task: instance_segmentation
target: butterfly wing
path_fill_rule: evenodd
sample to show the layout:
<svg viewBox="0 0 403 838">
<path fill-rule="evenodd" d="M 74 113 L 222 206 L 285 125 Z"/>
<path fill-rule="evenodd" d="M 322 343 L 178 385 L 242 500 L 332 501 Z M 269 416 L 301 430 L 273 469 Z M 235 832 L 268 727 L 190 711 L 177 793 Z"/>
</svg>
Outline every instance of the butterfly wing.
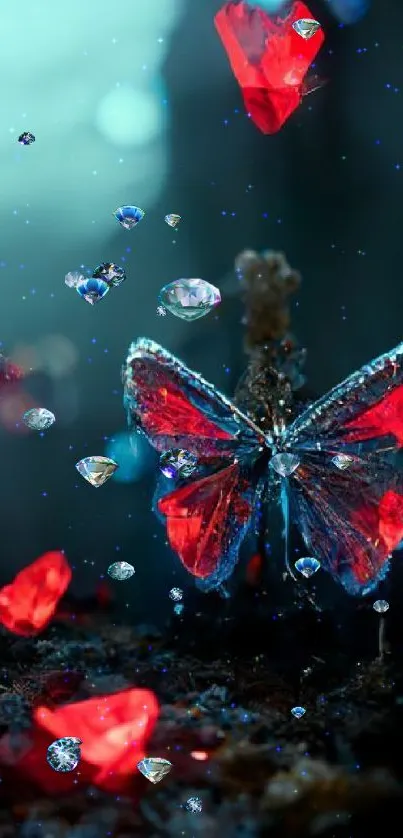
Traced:
<svg viewBox="0 0 403 838">
<path fill-rule="evenodd" d="M 367 593 L 376 586 L 387 570 L 389 556 L 403 538 L 403 480 L 396 464 L 391 462 L 391 454 L 403 446 L 403 343 L 394 350 L 381 356 L 354 374 L 309 408 L 291 425 L 286 434 L 286 442 L 300 457 L 300 465 L 289 480 L 290 503 L 293 517 L 300 528 L 308 549 L 339 580 L 349 593 L 357 595 Z M 344 461 L 345 468 L 337 468 L 335 457 L 348 454 L 350 461 Z"/>
<path fill-rule="evenodd" d="M 236 561 L 240 545 L 252 518 L 254 506 L 254 489 L 252 480 L 253 462 L 265 441 L 259 429 L 224 396 L 178 360 L 152 341 L 141 339 L 131 346 L 123 373 L 126 407 L 131 425 L 141 429 L 159 453 L 174 448 L 182 448 L 196 455 L 198 459 L 198 468 L 188 481 L 182 481 L 171 491 L 167 491 L 167 485 L 172 486 L 172 481 L 164 481 L 162 492 L 155 502 L 155 509 L 165 522 L 170 545 L 188 571 L 198 579 L 201 587 L 207 590 L 219 587 L 231 574 Z"/>
</svg>

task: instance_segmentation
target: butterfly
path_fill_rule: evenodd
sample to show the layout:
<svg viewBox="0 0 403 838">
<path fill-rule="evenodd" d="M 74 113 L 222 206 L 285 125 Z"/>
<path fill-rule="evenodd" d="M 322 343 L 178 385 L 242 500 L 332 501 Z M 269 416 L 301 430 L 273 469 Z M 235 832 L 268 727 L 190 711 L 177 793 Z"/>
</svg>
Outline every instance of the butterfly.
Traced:
<svg viewBox="0 0 403 838">
<path fill-rule="evenodd" d="M 271 418 L 249 415 L 196 373 L 156 343 L 143 337 L 131 345 L 123 370 L 124 402 L 130 427 L 143 433 L 159 453 L 181 448 L 197 457 L 197 469 L 185 480 L 163 481 L 155 498 L 156 511 L 165 523 L 170 546 L 204 592 L 221 587 L 234 570 L 243 539 L 253 523 L 261 501 L 279 490 L 284 509 L 299 529 L 308 551 L 351 595 L 365 595 L 375 588 L 387 571 L 391 554 L 403 538 L 403 480 L 395 461 L 396 452 L 403 446 L 403 343 L 360 369 L 287 424 L 286 387 L 279 376 L 279 390 L 274 390 L 278 404 L 267 408 Z"/>
</svg>

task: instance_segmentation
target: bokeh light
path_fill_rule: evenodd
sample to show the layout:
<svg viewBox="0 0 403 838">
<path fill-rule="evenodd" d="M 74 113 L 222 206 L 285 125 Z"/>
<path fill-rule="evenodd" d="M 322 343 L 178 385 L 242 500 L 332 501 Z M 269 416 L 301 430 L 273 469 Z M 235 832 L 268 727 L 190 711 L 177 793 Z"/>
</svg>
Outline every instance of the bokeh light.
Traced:
<svg viewBox="0 0 403 838">
<path fill-rule="evenodd" d="M 146 473 L 151 466 L 153 460 L 150 448 L 146 440 L 139 435 L 127 432 L 119 432 L 108 440 L 105 450 L 105 455 L 118 463 L 119 467 L 111 479 L 117 482 L 126 483 L 136 482 Z"/>
</svg>

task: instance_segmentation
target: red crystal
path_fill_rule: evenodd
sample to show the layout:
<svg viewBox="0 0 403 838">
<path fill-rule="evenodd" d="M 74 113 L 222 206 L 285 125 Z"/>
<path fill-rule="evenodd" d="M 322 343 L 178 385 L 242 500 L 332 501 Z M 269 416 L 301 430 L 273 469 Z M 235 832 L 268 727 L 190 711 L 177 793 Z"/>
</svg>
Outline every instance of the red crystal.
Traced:
<svg viewBox="0 0 403 838">
<path fill-rule="evenodd" d="M 295 32 L 291 24 L 302 18 L 312 18 L 312 14 L 306 5 L 298 0 L 294 2 L 286 17 L 270 16 L 260 8 L 252 7 L 242 1 L 231 0 L 215 15 L 215 25 L 228 56 L 232 70 L 242 90 L 245 106 L 252 119 L 264 134 L 276 133 L 299 105 L 304 94 L 304 78 L 311 64 L 324 41 L 323 30 L 319 29 L 310 39 L 305 40 Z"/>
</svg>

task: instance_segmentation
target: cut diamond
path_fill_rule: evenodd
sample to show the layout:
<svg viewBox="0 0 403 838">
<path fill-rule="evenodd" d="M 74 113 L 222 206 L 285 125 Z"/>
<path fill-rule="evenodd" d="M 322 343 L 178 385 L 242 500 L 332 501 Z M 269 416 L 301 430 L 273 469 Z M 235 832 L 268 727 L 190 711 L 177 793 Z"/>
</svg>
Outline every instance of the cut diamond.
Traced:
<svg viewBox="0 0 403 838">
<path fill-rule="evenodd" d="M 170 227 L 175 228 L 178 226 L 181 220 L 181 216 L 176 214 L 167 214 L 165 217 L 165 221 Z"/>
<path fill-rule="evenodd" d="M 188 798 L 185 804 L 185 808 L 192 813 L 202 813 L 202 802 L 201 798 L 195 796 Z"/>
<path fill-rule="evenodd" d="M 270 467 L 274 469 L 280 476 L 285 477 L 289 476 L 298 468 L 300 461 L 296 455 L 289 453 L 280 453 L 273 456 L 270 461 Z"/>
<path fill-rule="evenodd" d="M 112 459 L 102 456 L 91 456 L 83 459 L 76 463 L 76 468 L 85 480 L 95 487 L 99 487 L 101 486 L 110 479 L 118 467 L 118 464 Z"/>
<path fill-rule="evenodd" d="M 83 741 L 76 737 L 64 737 L 58 739 L 51 743 L 47 750 L 47 761 L 53 770 L 63 773 L 73 771 L 77 766 L 81 758 L 80 745 Z"/>
<path fill-rule="evenodd" d="M 354 458 L 352 456 L 344 454 L 337 454 L 332 459 L 332 463 L 340 470 L 345 470 L 354 462 Z"/>
<path fill-rule="evenodd" d="M 76 288 L 78 284 L 85 281 L 85 276 L 78 271 L 71 271 L 66 274 L 65 278 L 65 282 L 66 286 L 72 288 Z"/>
<path fill-rule="evenodd" d="M 108 284 L 108 286 L 119 286 L 126 278 L 125 270 L 121 267 L 113 263 L 102 263 L 93 271 L 93 277 L 102 280 Z"/>
<path fill-rule="evenodd" d="M 321 27 L 320 23 L 314 19 L 308 18 L 301 18 L 293 23 L 292 26 L 294 30 L 299 36 L 305 40 L 311 39 Z"/>
<path fill-rule="evenodd" d="M 384 600 L 376 600 L 373 605 L 373 609 L 378 613 L 384 613 L 389 610 L 389 605 L 388 601 Z"/>
<path fill-rule="evenodd" d="M 134 228 L 144 217 L 145 214 L 143 210 L 135 206 L 124 206 L 117 209 L 113 214 L 116 219 L 121 225 L 124 229 L 130 230 Z"/>
<path fill-rule="evenodd" d="M 108 568 L 108 575 L 112 578 L 118 581 L 126 581 L 134 575 L 135 571 L 134 567 L 130 564 L 124 561 L 120 561 L 111 564 Z"/>
<path fill-rule="evenodd" d="M 301 573 L 305 578 L 309 578 L 318 571 L 321 565 L 319 561 L 315 558 L 311 557 L 305 557 L 297 560 L 294 565 L 297 571 Z"/>
<path fill-rule="evenodd" d="M 174 587 L 170 590 L 169 595 L 170 599 L 175 602 L 179 602 L 182 600 L 183 596 L 183 592 L 180 588 L 176 587 Z"/>
<path fill-rule="evenodd" d="M 170 283 L 162 288 L 159 295 L 159 303 L 169 310 L 174 315 L 184 320 L 191 321 L 198 319 L 206 315 L 221 302 L 221 297 L 219 289 L 207 282 L 201 279 L 192 278 L 190 279 L 180 279 Z"/>
<path fill-rule="evenodd" d="M 33 430 L 40 431 L 46 430 L 54 424 L 55 420 L 55 415 L 50 411 L 44 408 L 34 408 L 25 412 L 22 418 L 27 427 Z"/>
<path fill-rule="evenodd" d="M 137 765 L 138 770 L 151 782 L 155 784 L 159 782 L 171 771 L 172 763 L 165 759 L 157 757 L 149 757 L 140 761 Z"/>
<path fill-rule="evenodd" d="M 305 708 L 301 706 L 297 706 L 293 708 L 292 708 L 291 712 L 294 717 L 298 719 L 300 719 L 306 712 Z"/>
<path fill-rule="evenodd" d="M 161 472 L 169 479 L 181 479 L 189 477 L 193 473 L 197 466 L 197 457 L 184 449 L 172 449 L 161 455 L 159 465 Z"/>
<path fill-rule="evenodd" d="M 36 139 L 34 135 L 30 132 L 23 132 L 18 138 L 18 142 L 22 145 L 26 146 L 34 143 Z"/>
<path fill-rule="evenodd" d="M 86 300 L 89 304 L 93 305 L 102 299 L 107 294 L 110 289 L 108 283 L 100 279 L 92 278 L 88 278 L 77 284 L 76 289 L 82 298 Z"/>
</svg>

